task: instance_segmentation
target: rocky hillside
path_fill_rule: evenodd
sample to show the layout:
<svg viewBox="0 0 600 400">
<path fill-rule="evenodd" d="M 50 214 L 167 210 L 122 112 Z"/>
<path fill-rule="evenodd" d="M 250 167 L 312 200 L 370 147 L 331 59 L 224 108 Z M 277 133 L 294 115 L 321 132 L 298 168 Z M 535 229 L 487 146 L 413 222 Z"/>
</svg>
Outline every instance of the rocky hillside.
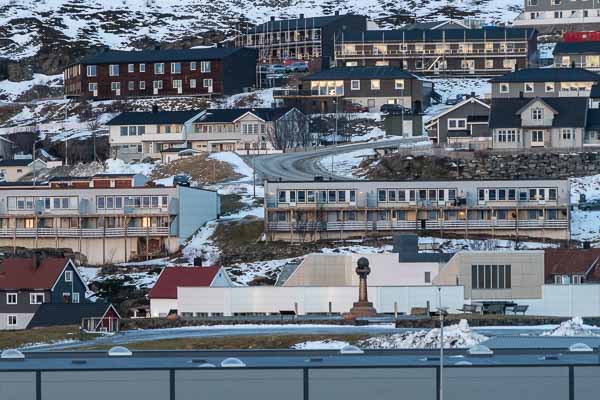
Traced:
<svg viewBox="0 0 600 400">
<path fill-rule="evenodd" d="M 383 0 L 213 0 L 208 2 L 200 0 L 5 0 L 0 3 L 0 80 L 8 78 L 15 81 L 30 80 L 35 72 L 50 75 L 60 73 L 63 66 L 81 56 L 102 46 L 125 49 L 130 48 L 145 48 L 159 44 L 165 47 L 187 47 L 217 42 L 234 36 L 239 28 L 268 20 L 269 16 L 294 17 L 301 13 L 310 16 L 331 14 L 335 11 L 361 13 L 369 16 L 380 25 L 388 27 L 406 23 L 414 13 L 421 21 L 451 17 L 473 17 L 485 19 L 489 22 L 504 22 L 512 20 L 518 12 L 522 0 L 401 0 L 397 1 Z"/>
</svg>

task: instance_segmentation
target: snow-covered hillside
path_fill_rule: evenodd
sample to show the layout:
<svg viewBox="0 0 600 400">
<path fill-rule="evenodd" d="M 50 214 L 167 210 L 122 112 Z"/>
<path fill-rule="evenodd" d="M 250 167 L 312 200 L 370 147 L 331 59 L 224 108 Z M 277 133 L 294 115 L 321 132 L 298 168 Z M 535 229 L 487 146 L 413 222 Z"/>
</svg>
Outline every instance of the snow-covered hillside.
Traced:
<svg viewBox="0 0 600 400">
<path fill-rule="evenodd" d="M 384 25 L 396 20 L 398 16 L 415 14 L 425 20 L 453 17 L 475 17 L 491 22 L 504 22 L 514 20 L 522 4 L 522 0 L 401 0 L 393 2 L 386 0 L 215 0 L 208 2 L 197 0 L 5 0 L 0 3 L 0 55 L 14 60 L 36 55 L 43 47 L 50 48 L 61 42 L 73 42 L 83 49 L 96 45 L 105 45 L 117 48 L 136 47 L 140 39 L 149 39 L 161 42 L 171 42 L 183 39 L 192 40 L 209 32 L 220 32 L 228 36 L 234 33 L 238 22 L 258 23 L 268 20 L 270 16 L 285 17 L 294 17 L 301 13 L 310 16 L 331 14 L 338 9 L 341 13 L 351 12 L 363 14 Z"/>
</svg>

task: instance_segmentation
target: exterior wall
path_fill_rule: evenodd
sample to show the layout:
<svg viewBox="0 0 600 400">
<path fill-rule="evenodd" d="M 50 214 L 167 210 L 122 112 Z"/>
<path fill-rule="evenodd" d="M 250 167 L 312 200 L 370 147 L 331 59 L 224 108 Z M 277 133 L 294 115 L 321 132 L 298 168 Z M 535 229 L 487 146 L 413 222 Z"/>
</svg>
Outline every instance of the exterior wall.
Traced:
<svg viewBox="0 0 600 400">
<path fill-rule="evenodd" d="M 26 329 L 31 320 L 36 313 L 10 312 L 0 312 L 0 331 L 7 330 L 22 330 Z M 15 315 L 17 319 L 17 325 L 13 326 L 8 325 L 8 315 Z"/>
<path fill-rule="evenodd" d="M 4 178 L 6 182 L 13 182 L 17 181 L 22 177 L 26 175 L 31 172 L 31 167 L 24 165 L 26 166 L 0 166 L 0 174 L 3 174 Z"/>
<path fill-rule="evenodd" d="M 358 297 L 358 287 L 354 286 L 338 287 L 268 287 L 255 287 L 211 288 L 201 287 L 178 287 L 177 309 L 179 314 L 186 313 L 222 313 L 226 316 L 230 316 L 236 313 L 253 313 L 278 314 L 282 310 L 295 310 L 296 306 L 300 315 L 311 313 L 328 313 L 331 304 L 331 312 L 338 313 L 348 312 Z M 373 302 L 378 312 L 385 313 L 393 313 L 395 303 L 399 312 L 410 313 L 412 307 L 425 307 L 428 301 L 432 305 L 438 303 L 438 287 L 428 286 L 391 286 L 383 287 L 369 286 L 369 300 Z M 442 287 L 442 296 L 444 300 L 444 304 L 454 310 L 461 308 L 464 302 L 463 286 Z M 151 302 L 151 315 L 157 315 L 160 305 Z"/>
<path fill-rule="evenodd" d="M 220 214 L 220 195 L 216 192 L 205 190 L 200 190 L 193 188 L 178 186 L 179 204 L 179 213 L 177 222 L 179 230 L 178 235 L 180 243 L 181 243 L 191 236 L 201 227 L 207 222 L 218 218 Z"/>
<path fill-rule="evenodd" d="M 565 31 L 591 31 L 598 30 L 600 26 L 600 4 L 595 1 L 590 2 L 586 1 L 581 2 L 564 0 L 557 4 L 552 0 L 539 0 L 532 2 L 524 0 L 524 10 L 513 23 L 514 26 L 525 27 L 534 27 L 542 33 L 558 32 Z"/>
<path fill-rule="evenodd" d="M 166 317 L 169 313 L 170 310 L 177 310 L 178 307 L 178 303 L 177 299 L 160 299 L 150 298 L 150 307 L 151 311 L 150 312 L 152 317 Z"/>
<path fill-rule="evenodd" d="M 474 300 L 535 299 L 542 299 L 542 286 L 544 282 L 544 251 L 525 251 L 513 252 L 495 251 L 493 252 L 460 252 L 451 259 L 447 266 L 441 268 L 440 273 L 433 281 L 435 285 L 450 285 L 454 284 L 464 286 L 465 297 Z M 472 289 L 472 265 L 511 265 L 511 289 Z"/>
<path fill-rule="evenodd" d="M 543 127 L 538 129 L 534 128 L 524 129 L 519 128 L 510 130 L 515 130 L 518 134 L 519 140 L 514 142 L 499 142 L 498 137 L 499 133 L 508 129 L 493 129 L 493 149 L 511 149 L 538 148 L 570 149 L 581 148 L 584 146 L 584 137 L 585 133 L 584 129 L 580 127 L 562 128 L 551 128 Z M 532 131 L 541 129 L 544 133 L 544 142 L 542 146 L 537 143 L 532 146 Z M 569 130 L 571 133 L 571 139 L 565 139 L 563 136 L 563 130 Z"/>
<path fill-rule="evenodd" d="M 85 302 L 86 287 L 84 282 L 79 277 L 79 276 L 70 262 L 61 275 L 55 283 L 51 296 L 50 302 L 55 303 L 66 303 L 63 293 L 69 293 L 72 300 L 73 297 L 73 293 L 79 293 L 79 302 Z M 72 282 L 67 282 L 65 278 L 66 271 L 72 272 Z"/>
<path fill-rule="evenodd" d="M 527 313 L 533 315 L 546 315 L 566 317 L 581 316 L 591 316 L 600 315 L 600 285 L 596 284 L 570 285 L 559 285 L 547 284 L 542 286 L 542 298 L 537 300 L 532 299 L 523 301 L 519 300 L 519 304 L 528 304 L 529 306 Z"/>
<path fill-rule="evenodd" d="M 434 129 L 429 131 L 429 136 L 436 139 L 438 143 L 448 143 L 448 133 L 453 131 L 449 128 L 448 119 L 468 119 L 468 117 L 479 116 L 489 116 L 490 112 L 490 108 L 482 105 L 476 101 L 466 103 L 462 106 L 439 117 Z M 487 124 L 473 124 L 467 122 L 467 131 L 469 131 L 468 136 L 472 138 L 488 137 L 492 136 Z"/>
<path fill-rule="evenodd" d="M 9 289 L 0 291 L 0 312 L 3 312 L 11 314 L 21 313 L 30 314 L 34 314 L 40 306 L 37 304 L 31 304 L 30 294 L 35 293 L 40 293 L 44 294 L 44 302 L 52 302 L 52 295 L 49 291 L 39 290 L 11 290 Z M 7 304 L 7 293 L 17 293 L 17 304 Z"/>
<path fill-rule="evenodd" d="M 525 92 L 525 82 L 508 82 L 508 92 L 505 93 L 501 92 L 501 88 L 502 83 L 492 82 L 492 98 L 519 98 L 521 95 L 525 98 L 540 98 L 571 97 L 589 97 L 591 88 L 596 82 L 574 82 L 574 85 L 581 88 L 578 90 L 571 90 L 561 89 L 561 83 L 570 84 L 569 82 L 527 82 L 533 85 L 533 92 Z M 553 83 L 554 87 L 551 91 L 546 88 L 547 83 Z"/>
<path fill-rule="evenodd" d="M 570 68 L 574 63 L 574 67 L 583 68 L 596 72 L 600 72 L 600 53 L 596 54 L 586 53 L 587 54 L 567 53 L 554 53 L 554 67 L 561 67 Z"/>
</svg>

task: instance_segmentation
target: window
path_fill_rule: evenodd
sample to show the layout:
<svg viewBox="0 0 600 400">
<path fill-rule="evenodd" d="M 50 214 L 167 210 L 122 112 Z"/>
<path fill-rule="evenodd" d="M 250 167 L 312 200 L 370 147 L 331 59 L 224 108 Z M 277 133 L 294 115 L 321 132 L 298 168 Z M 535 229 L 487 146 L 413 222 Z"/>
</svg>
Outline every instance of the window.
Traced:
<svg viewBox="0 0 600 400">
<path fill-rule="evenodd" d="M 72 282 L 73 278 L 73 272 L 71 271 L 65 271 L 65 282 Z"/>
<path fill-rule="evenodd" d="M 17 299 L 18 299 L 17 293 L 7 293 L 6 296 L 6 303 L 9 305 L 16 305 L 18 301 Z"/>
<path fill-rule="evenodd" d="M 120 90 L 120 82 L 111 82 L 111 91 L 115 91 L 115 92 Z"/>
<path fill-rule="evenodd" d="M 398 90 L 404 90 L 404 80 L 400 79 L 396 79 L 395 82 L 395 89 Z"/>
<path fill-rule="evenodd" d="M 487 59 L 489 60 L 485 60 L 485 68 L 488 69 L 493 69 L 494 67 L 494 60 L 492 59 Z"/>
<path fill-rule="evenodd" d="M 331 190 L 329 191 L 328 192 L 328 202 L 331 203 L 335 203 L 336 201 L 336 191 Z"/>
<path fill-rule="evenodd" d="M 516 65 L 516 60 L 514 59 L 504 59 L 503 62 L 503 68 L 508 69 L 514 69 Z"/>
<path fill-rule="evenodd" d="M 109 76 L 119 76 L 119 65 L 117 64 L 113 64 L 109 65 Z"/>
<path fill-rule="evenodd" d="M 471 270 L 471 279 L 472 289 L 511 289 L 511 265 L 472 265 Z"/>
<path fill-rule="evenodd" d="M 145 72 L 145 64 L 141 63 L 143 64 L 139 64 L 139 72 Z"/>
<path fill-rule="evenodd" d="M 543 146 L 544 144 L 544 131 L 539 130 L 535 130 L 531 132 L 531 145 L 534 146 Z"/>
<path fill-rule="evenodd" d="M 7 325 L 10 326 L 16 326 L 17 324 L 17 316 L 15 315 L 8 315 L 7 318 Z"/>
<path fill-rule="evenodd" d="M 203 86 L 204 88 L 208 88 L 212 89 L 213 85 L 213 80 L 211 79 L 204 79 L 203 82 Z"/>
<path fill-rule="evenodd" d="M 552 0 L 552 4 L 555 5 L 560 5 L 562 0 Z"/>
<path fill-rule="evenodd" d="M 174 74 L 180 74 L 181 72 L 181 63 L 179 62 L 172 62 L 171 65 L 171 73 Z"/>
<path fill-rule="evenodd" d="M 141 90 L 145 90 L 146 88 L 145 81 L 139 81 L 139 89 Z"/>
<path fill-rule="evenodd" d="M 89 77 L 95 77 L 97 72 L 96 71 L 96 65 L 88 65 L 86 69 L 86 75 Z"/>
<path fill-rule="evenodd" d="M 500 93 L 509 93 L 509 84 L 507 83 L 501 83 L 499 89 Z"/>
<path fill-rule="evenodd" d="M 342 203 L 346 202 L 346 192 L 344 191 L 338 191 L 338 202 Z"/>
<path fill-rule="evenodd" d="M 371 90 L 380 90 L 380 80 L 371 80 Z"/>
<path fill-rule="evenodd" d="M 211 71 L 211 62 L 209 61 L 202 61 L 200 64 L 200 72 L 203 73 L 210 73 Z"/>
<path fill-rule="evenodd" d="M 546 82 L 545 87 L 545 92 L 549 93 L 554 92 L 555 88 L 555 86 L 554 82 Z"/>
<path fill-rule="evenodd" d="M 552 201 L 556 201 L 557 199 L 557 189 L 551 188 L 548 191 L 548 199 Z"/>
<path fill-rule="evenodd" d="M 532 120 L 536 121 L 540 121 L 543 119 L 544 111 L 542 108 L 533 108 L 531 111 L 531 116 Z"/>
<path fill-rule="evenodd" d="M 396 193 L 398 193 L 394 190 L 389 190 L 388 193 L 388 201 L 393 202 L 397 201 L 396 200 Z"/>
<path fill-rule="evenodd" d="M 97 197 L 97 209 L 104 209 L 105 207 L 105 198 L 101 196 L 99 197 Z"/>
<path fill-rule="evenodd" d="M 135 81 L 128 81 L 128 90 L 132 91 L 135 90 Z"/>
<path fill-rule="evenodd" d="M 191 62 L 190 63 L 190 69 L 191 71 L 195 71 L 197 68 L 197 62 L 193 61 Z"/>
<path fill-rule="evenodd" d="M 79 292 L 75 292 L 73 293 L 72 302 L 75 303 L 79 303 L 80 301 L 80 296 Z"/>
<path fill-rule="evenodd" d="M 538 0 L 528 0 L 528 6 L 536 6 L 538 4 Z"/>
<path fill-rule="evenodd" d="M 284 191 L 279 191 L 278 200 L 281 203 L 285 203 L 286 201 L 286 192 Z"/>
<path fill-rule="evenodd" d="M 307 202 L 310 203 L 314 203 L 315 201 L 315 192 L 311 190 L 307 191 Z"/>
<path fill-rule="evenodd" d="M 448 129 L 451 130 L 462 130 L 466 129 L 466 119 L 462 118 L 458 119 L 448 119 Z"/>
<path fill-rule="evenodd" d="M 30 304 L 42 304 L 44 301 L 44 293 L 30 293 Z"/>
<path fill-rule="evenodd" d="M 572 134 L 572 130 L 570 129 L 562 129 L 561 134 L 562 132 L 562 139 L 565 140 L 571 140 L 573 136 Z"/>
<path fill-rule="evenodd" d="M 355 202 L 356 200 L 356 191 L 354 190 L 350 190 L 349 193 L 349 201 L 351 202 Z"/>
<path fill-rule="evenodd" d="M 196 89 L 196 79 L 190 79 L 190 88 L 194 89 L 195 87 Z"/>
<path fill-rule="evenodd" d="M 360 90 L 360 80 L 351 80 L 351 90 Z"/>
<path fill-rule="evenodd" d="M 386 190 L 379 190 L 378 193 L 378 200 L 381 202 L 385 202 L 387 197 L 386 198 L 387 194 Z"/>
<path fill-rule="evenodd" d="M 173 80 L 172 83 L 173 89 L 177 89 L 182 88 L 182 80 Z"/>
<path fill-rule="evenodd" d="M 155 63 L 154 66 L 154 74 L 164 74 L 164 63 Z"/>
<path fill-rule="evenodd" d="M 431 283 L 431 272 L 429 271 L 425 271 L 424 274 L 424 282 L 427 283 Z"/>
<path fill-rule="evenodd" d="M 88 90 L 91 92 L 97 92 L 98 88 L 98 84 L 96 83 L 89 83 L 88 86 Z"/>
<path fill-rule="evenodd" d="M 128 64 L 128 73 L 134 73 L 135 71 L 135 64 Z"/>
<path fill-rule="evenodd" d="M 163 89 L 163 81 L 161 80 L 156 80 L 154 81 L 153 82 L 153 88 L 156 89 Z"/>
<path fill-rule="evenodd" d="M 524 83 L 524 92 L 527 93 L 533 93 L 534 91 L 534 84 L 532 83 Z"/>
</svg>

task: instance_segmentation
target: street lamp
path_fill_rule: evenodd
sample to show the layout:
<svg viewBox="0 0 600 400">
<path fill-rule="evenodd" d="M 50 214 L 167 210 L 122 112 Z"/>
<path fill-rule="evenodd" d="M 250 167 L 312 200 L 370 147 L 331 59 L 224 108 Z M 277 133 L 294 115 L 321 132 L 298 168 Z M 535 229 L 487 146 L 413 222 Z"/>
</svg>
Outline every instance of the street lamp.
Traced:
<svg viewBox="0 0 600 400">
<path fill-rule="evenodd" d="M 442 307 L 441 294 L 441 287 L 438 287 L 439 306 L 437 309 L 439 315 L 440 321 L 440 381 L 439 385 L 440 391 L 439 400 L 443 400 L 443 394 L 444 392 L 443 387 L 443 383 L 444 353 L 444 338 L 443 334 L 444 322 L 444 318 L 448 313 L 448 307 Z"/>
</svg>

